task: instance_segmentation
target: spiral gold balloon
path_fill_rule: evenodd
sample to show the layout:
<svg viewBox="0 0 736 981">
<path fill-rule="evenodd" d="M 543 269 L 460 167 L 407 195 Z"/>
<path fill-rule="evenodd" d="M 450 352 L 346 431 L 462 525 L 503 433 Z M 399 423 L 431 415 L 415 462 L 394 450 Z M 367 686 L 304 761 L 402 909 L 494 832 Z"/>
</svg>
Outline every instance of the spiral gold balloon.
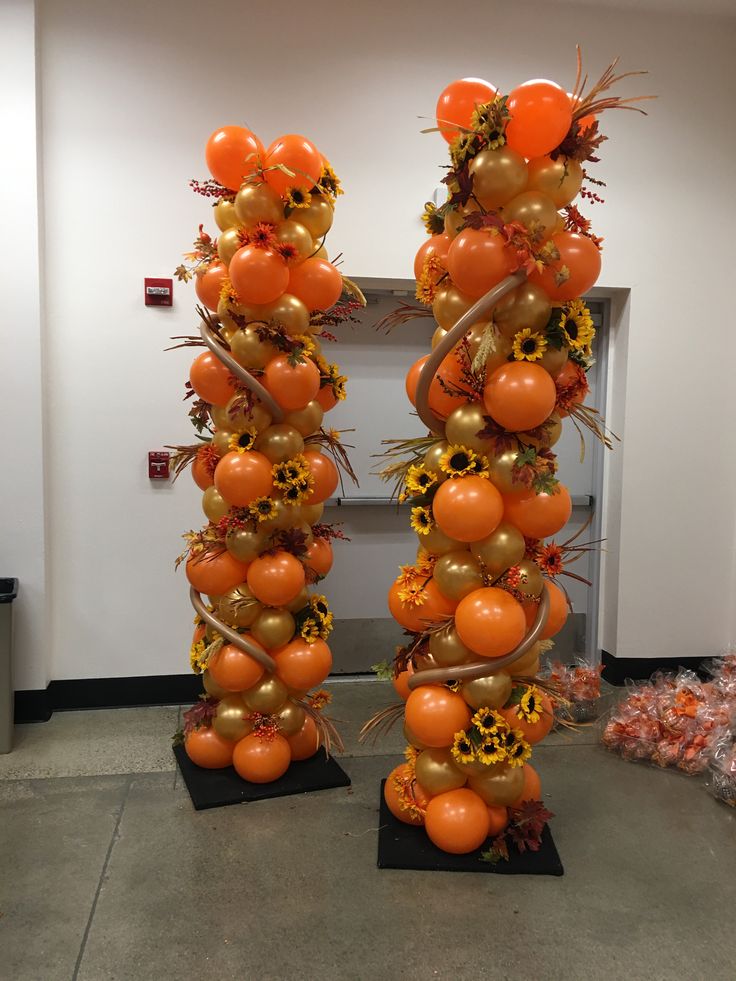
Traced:
<svg viewBox="0 0 736 981">
<path fill-rule="evenodd" d="M 276 672 L 276 663 L 260 644 L 234 630 L 211 613 L 203 602 L 200 593 L 190 586 L 190 600 L 195 610 L 208 626 L 215 630 L 229 643 L 234 645 L 254 659 L 269 672 Z"/>
</svg>

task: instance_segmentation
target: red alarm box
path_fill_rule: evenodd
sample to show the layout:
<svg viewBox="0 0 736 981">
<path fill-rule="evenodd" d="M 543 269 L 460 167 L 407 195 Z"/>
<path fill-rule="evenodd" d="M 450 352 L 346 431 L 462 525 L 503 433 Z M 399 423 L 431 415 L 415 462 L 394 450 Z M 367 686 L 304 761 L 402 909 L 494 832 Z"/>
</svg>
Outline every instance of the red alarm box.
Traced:
<svg viewBox="0 0 736 981">
<path fill-rule="evenodd" d="M 172 306 L 173 302 L 173 280 L 160 278 L 144 278 L 144 297 L 146 306 Z"/>
<path fill-rule="evenodd" d="M 148 475 L 150 479 L 162 479 L 167 480 L 170 476 L 170 455 L 169 451 L 149 451 L 148 456 Z"/>
</svg>

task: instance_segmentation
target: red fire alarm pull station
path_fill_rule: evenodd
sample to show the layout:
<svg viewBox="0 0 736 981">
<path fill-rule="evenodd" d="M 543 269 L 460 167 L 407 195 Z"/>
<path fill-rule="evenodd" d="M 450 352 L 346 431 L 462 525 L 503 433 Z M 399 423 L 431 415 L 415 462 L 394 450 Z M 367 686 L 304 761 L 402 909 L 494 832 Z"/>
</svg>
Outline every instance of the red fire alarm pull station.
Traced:
<svg viewBox="0 0 736 981">
<path fill-rule="evenodd" d="M 144 297 L 146 306 L 172 306 L 173 302 L 173 280 L 160 278 L 144 278 Z"/>
<path fill-rule="evenodd" d="M 150 479 L 160 479 L 167 480 L 170 476 L 170 453 L 167 451 L 149 451 L 148 456 L 148 475 Z"/>
</svg>

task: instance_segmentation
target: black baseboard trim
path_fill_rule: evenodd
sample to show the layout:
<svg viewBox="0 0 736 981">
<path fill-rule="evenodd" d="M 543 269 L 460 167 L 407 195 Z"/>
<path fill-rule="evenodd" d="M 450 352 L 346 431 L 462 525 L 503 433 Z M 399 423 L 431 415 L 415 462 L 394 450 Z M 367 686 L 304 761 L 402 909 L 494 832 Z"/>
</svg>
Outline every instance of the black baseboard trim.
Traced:
<svg viewBox="0 0 736 981">
<path fill-rule="evenodd" d="M 701 657 L 685 658 L 618 658 L 603 649 L 602 653 L 603 677 L 608 683 L 617 686 L 623 685 L 627 679 L 638 681 L 648 679 L 655 671 L 675 672 L 681 667 L 702 675 L 700 668 L 706 658 Z"/>
</svg>

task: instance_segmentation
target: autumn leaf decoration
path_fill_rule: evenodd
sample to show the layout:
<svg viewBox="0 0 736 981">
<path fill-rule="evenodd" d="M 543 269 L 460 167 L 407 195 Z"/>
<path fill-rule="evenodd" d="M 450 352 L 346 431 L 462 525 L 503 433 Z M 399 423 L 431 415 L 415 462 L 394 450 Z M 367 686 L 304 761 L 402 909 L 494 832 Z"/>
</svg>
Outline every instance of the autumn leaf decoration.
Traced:
<svg viewBox="0 0 736 981">
<path fill-rule="evenodd" d="M 510 821 L 505 830 L 493 839 L 491 848 L 481 853 L 481 860 L 494 865 L 501 860 L 509 861 L 509 846 L 513 845 L 519 853 L 540 851 L 544 827 L 554 815 L 538 800 L 523 801 L 519 807 L 508 807 Z"/>
</svg>

